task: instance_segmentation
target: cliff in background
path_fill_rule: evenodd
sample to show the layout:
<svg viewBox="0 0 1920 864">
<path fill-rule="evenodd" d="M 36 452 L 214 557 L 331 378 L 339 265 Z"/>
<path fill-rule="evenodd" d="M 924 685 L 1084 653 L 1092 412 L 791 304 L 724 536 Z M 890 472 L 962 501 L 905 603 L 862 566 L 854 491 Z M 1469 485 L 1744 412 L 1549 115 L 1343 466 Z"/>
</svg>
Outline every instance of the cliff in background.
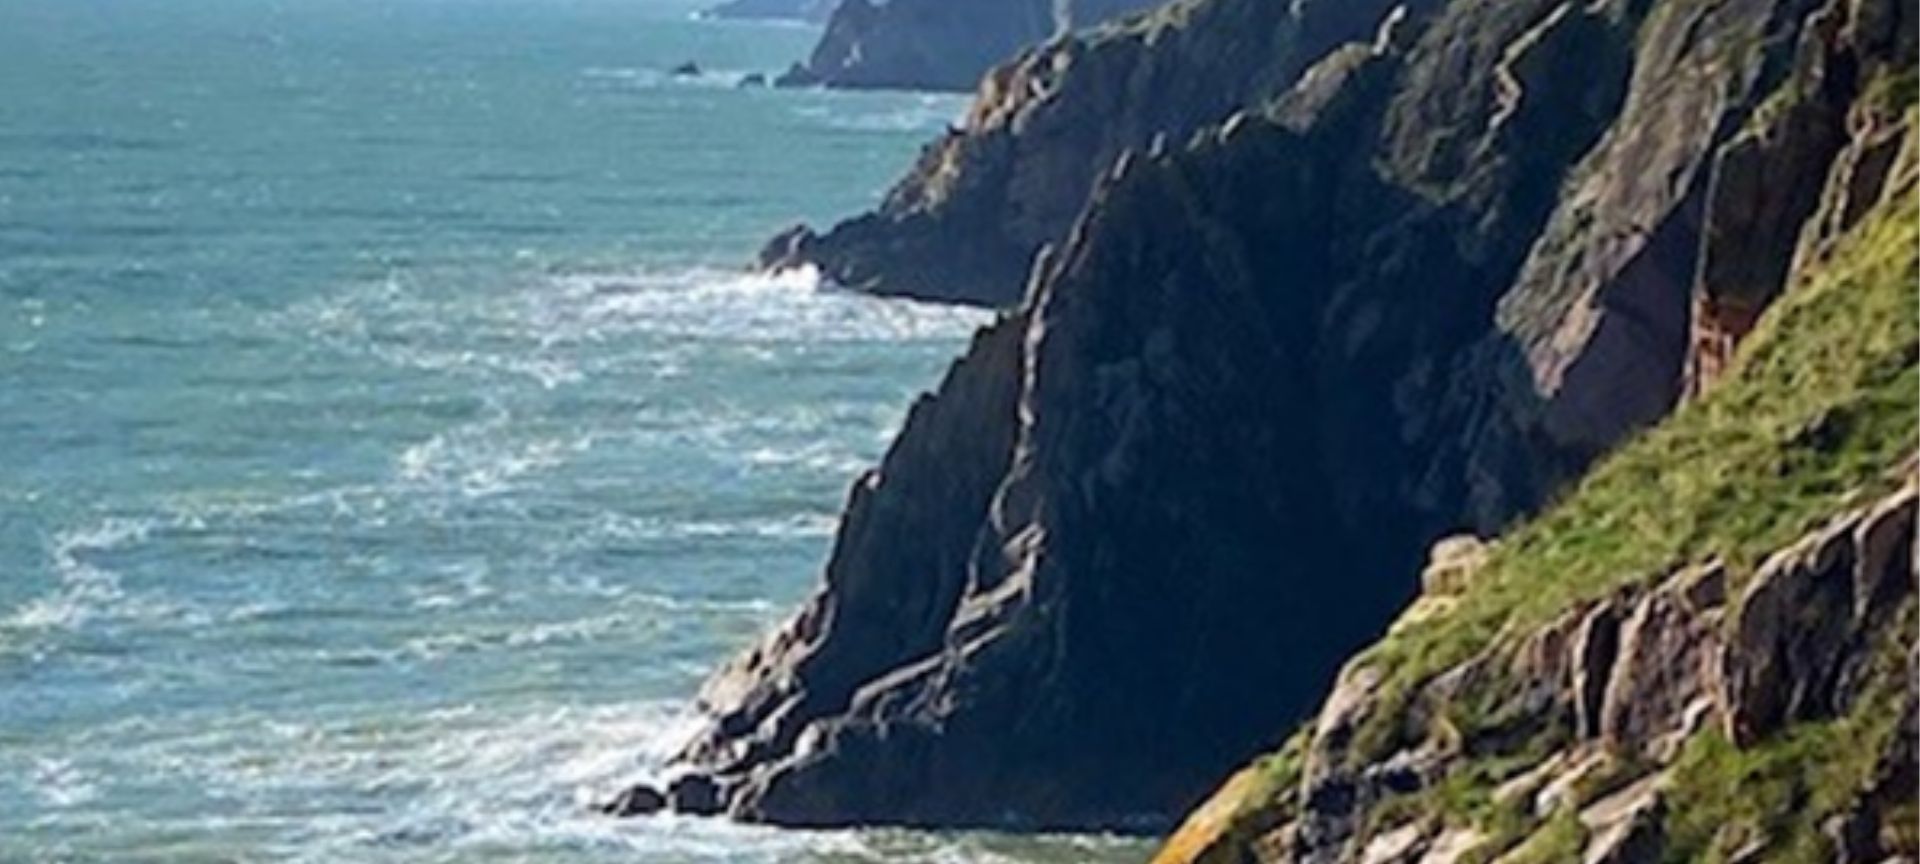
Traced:
<svg viewBox="0 0 1920 864">
<path fill-rule="evenodd" d="M 842 222 L 824 235 L 799 226 L 772 240 L 760 256 L 763 268 L 813 264 L 837 284 L 869 292 L 996 306 L 1013 306 L 1022 296 L 1034 255 L 1044 245 L 1062 241 L 1098 179 L 1124 151 L 1183 145 L 1197 129 L 1223 121 L 1241 107 L 1263 101 L 1291 87 L 1305 68 L 1341 44 L 1372 38 L 1392 4 L 1386 0 L 1305 0 L 1293 3 L 1180 0 L 1123 25 L 1037 47 L 986 73 L 963 125 L 924 149 L 917 163 L 874 212 Z"/>
<path fill-rule="evenodd" d="M 821 38 L 804 64 L 797 64 L 779 80 L 783 86 L 823 85 L 836 88 L 875 89 L 969 90 L 985 71 L 1029 46 L 1072 33 L 1153 4 L 1159 0 L 857 0 L 842 0 L 833 6 Z"/>
<path fill-rule="evenodd" d="M 1537 508 L 1690 393 L 1705 398 L 1598 469 L 1574 497 L 1496 545 L 1450 597 L 1431 597 L 1341 678 L 1312 733 L 1216 798 L 1170 850 L 1214 860 L 1419 860 L 1434 849 L 1588 839 L 1556 808 L 1486 826 L 1491 804 L 1448 818 L 1452 789 L 1480 789 L 1511 767 L 1596 758 L 1568 741 L 1630 741 L 1733 723 L 1732 749 L 1762 747 L 1790 724 L 1846 716 L 1878 693 L 1862 666 L 1907 589 L 1849 589 L 1815 672 L 1765 670 L 1667 690 L 1626 682 L 1612 728 L 1601 722 L 1615 662 L 1566 671 L 1625 636 L 1574 637 L 1547 625 L 1626 585 L 1605 616 L 1666 621 L 1647 633 L 1647 664 L 1779 654 L 1762 631 L 1711 641 L 1698 621 L 1744 615 L 1758 560 L 1881 490 L 1887 470 L 1913 448 L 1914 322 L 1890 306 L 1912 282 L 1912 209 L 1912 12 L 1894 0 L 1461 0 L 1388 8 L 1191 0 L 1126 30 L 1033 53 L 990 77 L 967 129 L 935 145 L 889 202 L 898 224 L 872 225 L 879 260 L 938 268 L 971 244 L 985 274 L 1015 242 L 993 234 L 1045 202 L 1075 211 L 1034 265 L 1026 293 L 916 407 L 880 466 L 855 483 L 821 589 L 795 617 L 712 679 L 701 699 L 713 722 L 679 761 L 706 808 L 783 824 L 885 823 L 1152 830 L 1169 825 L 1228 771 L 1320 705 L 1338 667 L 1410 598 L 1428 545 L 1462 528 L 1489 537 Z M 1193 102 L 1195 133 L 1155 135 L 1152 111 Z M 791 237 L 778 259 L 825 260 L 836 232 Z M 1241 81 L 1250 110 L 1199 103 L 1226 79 Z M 1366 858 L 1376 840 L 1410 825 L 1407 857 Z M 1721 595 L 1668 574 L 1721 567 Z M 1777 683 L 1798 694 L 1787 709 L 1760 707 Z M 1084 172 L 1084 208 L 1053 182 Z M 1908 586 L 1881 566 L 1854 582 Z M 903 271 L 875 264 L 880 291 Z"/>
</svg>

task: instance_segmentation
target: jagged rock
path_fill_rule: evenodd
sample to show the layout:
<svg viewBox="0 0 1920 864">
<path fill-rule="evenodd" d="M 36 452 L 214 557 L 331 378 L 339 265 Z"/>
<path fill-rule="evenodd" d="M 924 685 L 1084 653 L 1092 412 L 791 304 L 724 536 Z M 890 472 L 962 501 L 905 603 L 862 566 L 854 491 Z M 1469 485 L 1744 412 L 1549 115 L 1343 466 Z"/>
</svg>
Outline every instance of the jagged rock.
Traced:
<svg viewBox="0 0 1920 864">
<path fill-rule="evenodd" d="M 818 77 L 803 64 L 796 62 L 774 79 L 774 86 L 781 88 L 799 88 L 816 86 L 821 83 Z"/>
<path fill-rule="evenodd" d="M 1468 828 L 1457 828 L 1447 830 L 1434 839 L 1432 843 L 1418 861 L 1418 864 L 1458 864 L 1483 843 L 1488 838 L 1480 831 Z"/>
<path fill-rule="evenodd" d="M 1659 864 L 1664 846 L 1663 822 L 1665 805 L 1660 789 L 1665 777 L 1657 775 L 1634 784 L 1582 810 L 1579 818 L 1592 833 L 1582 854 L 1582 864 Z"/>
<path fill-rule="evenodd" d="M 767 77 L 764 73 L 756 72 L 746 74 L 742 77 L 736 86 L 741 89 L 752 89 L 763 88 L 769 85 Z"/>
<path fill-rule="evenodd" d="M 1912 45 L 1898 45 L 1887 25 L 1904 17 L 1913 30 L 1909 7 L 1886 0 L 1863 0 L 1857 3 L 1834 3 L 1809 16 L 1809 26 L 1801 31 L 1793 71 L 1743 131 L 1722 147 L 1715 161 L 1707 196 L 1699 277 L 1694 290 L 1693 333 L 1687 378 L 1689 395 L 1698 395 L 1723 371 L 1737 344 L 1779 292 L 1790 269 L 1804 269 L 1806 256 L 1852 224 L 1881 196 L 1898 145 L 1906 111 L 1858 98 L 1888 64 L 1912 65 Z M 1807 170 L 1831 164 L 1831 171 Z"/>
<path fill-rule="evenodd" d="M 1856 591 L 1866 590 L 1872 598 L 1898 597 L 1914 589 L 1911 555 L 1886 554 L 1894 546 L 1912 547 L 1914 487 L 1909 486 L 1882 506 L 1846 515 L 1764 562 L 1729 613 L 1731 630 L 1722 659 L 1723 678 L 1721 699 L 1728 736 L 1744 744 L 1771 733 L 1787 723 L 1833 715 L 1847 703 L 1848 657 L 1857 653 L 1862 631 L 1856 620 Z M 1871 542 L 1872 558 L 1864 557 L 1862 539 Z M 1879 572 L 1864 572 L 1863 565 Z"/>
<path fill-rule="evenodd" d="M 1778 717 L 1748 735 L 1771 734 L 1789 718 L 1814 719 L 1836 712 L 1847 697 L 1833 689 L 1845 676 L 1814 671 L 1850 668 L 1873 656 L 1872 634 L 1881 633 L 1920 578 L 1913 568 L 1917 491 L 1911 484 L 1841 516 L 1770 556 L 1735 599 L 1730 599 L 1728 569 L 1716 560 L 1681 569 L 1642 589 L 1629 589 L 1575 608 L 1513 641 L 1503 677 L 1480 674 L 1498 646 L 1436 678 L 1426 698 L 1447 701 L 1475 698 L 1470 693 L 1504 680 L 1509 695 L 1503 709 L 1532 736 L 1561 721 L 1571 735 L 1537 764 L 1504 780 L 1491 794 L 1494 802 L 1526 801 L 1537 819 L 1573 807 L 1590 837 L 1581 858 L 1589 862 L 1655 862 L 1663 851 L 1664 794 L 1681 741 L 1729 710 Z M 1291 839 L 1284 861 L 1360 861 L 1371 848 L 1385 852 L 1411 846 L 1412 829 L 1354 837 L 1381 801 L 1430 786 L 1481 751 L 1500 752 L 1509 744 L 1475 740 L 1456 750 L 1417 742 L 1371 763 L 1348 749 L 1356 730 L 1381 710 L 1378 668 L 1358 664 L 1346 670 L 1315 722 L 1299 807 L 1270 832 Z M 1879 837 L 1883 815 L 1911 798 L 1920 697 L 1908 692 L 1899 729 L 1856 805 L 1825 826 L 1833 842 L 1847 844 L 1849 860 L 1878 860 L 1888 847 Z M 1593 695 L 1583 681 L 1606 681 L 1596 728 L 1578 735 L 1574 705 Z M 1428 856 L 1457 843 L 1420 826 L 1421 854 Z M 1764 667 L 1732 660 L 1744 644 L 1776 664 Z M 1809 595 L 1808 584 L 1844 586 L 1836 599 Z M 1610 629 L 1617 631 L 1617 651 L 1596 650 Z M 1789 630 L 1771 615 L 1788 608 L 1798 616 Z M 1872 599 L 1856 615 L 1855 594 Z M 1731 682 L 1722 679 L 1721 664 L 1733 669 Z M 1381 778 L 1407 777 L 1391 788 Z M 1523 845 L 1507 854 L 1533 854 Z"/>
<path fill-rule="evenodd" d="M 726 786 L 733 816 L 793 824 L 885 823 L 1153 830 L 1202 797 L 1214 779 L 1308 710 L 1341 660 L 1407 598 L 1427 544 L 1464 528 L 1487 532 L 1530 508 L 1608 445 L 1663 412 L 1677 394 L 1709 161 L 1783 67 L 1803 0 L 1733 0 L 1717 4 L 1471 0 L 1411 5 L 1374 41 L 1383 10 L 1366 3 L 1193 0 L 1177 16 L 1039 50 L 991 75 L 967 124 L 925 153 L 915 175 L 860 227 L 786 235 L 768 264 L 818 263 L 827 277 L 879 292 L 965 285 L 944 295 L 1000 302 L 1025 283 L 1021 305 L 981 335 L 931 398 L 918 402 L 880 468 L 855 484 L 820 593 L 789 623 L 715 677 L 702 695 L 713 722 L 681 761 Z M 1421 683 L 1403 715 L 1381 718 L 1392 755 L 1353 754 L 1331 729 L 1311 745 L 1300 816 L 1280 832 L 1292 858 L 1314 862 L 1355 855 L 1362 810 L 1434 782 L 1460 754 L 1569 732 L 1580 737 L 1688 722 L 1697 678 L 1669 679 L 1629 653 L 1622 691 L 1609 701 L 1623 626 L 1648 595 L 1638 587 L 1590 603 L 1553 625 Z M 1495 727 L 1458 742 L 1427 738 L 1446 690 L 1503 681 Z M 1693 584 L 1635 623 L 1647 645 L 1687 642 L 1668 612 L 1704 590 Z M 1753 689 L 1799 668 L 1732 664 L 1748 711 L 1769 712 Z M 1357 31 L 1371 45 L 1308 57 L 1307 48 Z M 1782 636 L 1757 604 L 1748 633 L 1757 645 Z M 1285 90 L 1269 111 L 1227 103 Z"/>
<path fill-rule="evenodd" d="M 1572 661 L 1570 682 L 1576 734 L 1584 738 L 1594 737 L 1601 732 L 1601 714 L 1608 684 L 1619 652 L 1622 600 L 1611 600 L 1599 604 L 1583 619 L 1570 645 Z"/>
<path fill-rule="evenodd" d="M 975 0 L 959 3 L 936 0 L 841 0 L 827 17 L 825 30 L 805 65 L 808 80 L 832 87 L 961 90 L 969 89 L 987 69 L 1027 47 L 1153 4 L 1158 0 Z"/>
<path fill-rule="evenodd" d="M 695 61 L 685 61 L 675 66 L 670 70 L 670 74 L 676 77 L 700 77 L 703 73 L 701 67 Z"/>
<path fill-rule="evenodd" d="M 721 773 L 742 772 L 759 762 L 790 753 L 806 723 L 846 710 L 857 689 L 892 668 L 937 651 L 966 582 L 966 561 L 996 485 L 1012 456 L 1012 422 L 1022 357 L 1023 321 L 1010 317 L 976 334 L 968 355 L 951 367 L 936 396 L 919 400 L 908 413 L 901 434 L 880 466 L 854 484 L 826 571 L 826 586 L 783 627 L 712 677 L 703 688 L 699 704 L 717 720 L 684 754 L 685 760 Z"/>
<path fill-rule="evenodd" d="M 726 808 L 725 796 L 721 787 L 712 777 L 696 774 L 688 774 L 675 779 L 668 787 L 666 794 L 667 805 L 676 812 L 702 816 L 709 816 L 723 812 Z"/>
<path fill-rule="evenodd" d="M 1472 577 L 1486 561 L 1489 547 L 1474 535 L 1454 535 L 1435 542 L 1429 552 L 1428 562 L 1420 575 L 1423 595 L 1457 595 L 1465 591 Z"/>
<path fill-rule="evenodd" d="M 1581 787 L 1612 765 L 1612 757 L 1603 751 L 1591 750 L 1567 758 L 1565 767 L 1559 771 L 1532 796 L 1532 811 L 1536 816 L 1545 817 L 1562 808 L 1578 806 Z"/>
<path fill-rule="evenodd" d="M 1430 833 L 1426 825 L 1415 823 L 1375 835 L 1365 846 L 1359 858 L 1360 864 L 1414 864 L 1423 858 L 1427 847 Z"/>
<path fill-rule="evenodd" d="M 663 794 L 653 787 L 643 784 L 636 784 L 622 791 L 611 800 L 600 805 L 596 808 L 604 814 L 623 818 L 657 813 L 667 807 L 667 799 Z"/>
<path fill-rule="evenodd" d="M 1507 804 L 1522 800 L 1536 800 L 1548 783 L 1565 774 L 1571 755 L 1565 751 L 1556 751 L 1533 767 L 1520 774 L 1505 781 L 1495 789 L 1492 798 L 1496 803 Z M 1540 808 L 1536 803 L 1533 808 L 1537 813 Z"/>
<path fill-rule="evenodd" d="M 1715 666 L 1720 650 L 1720 609 L 1724 602 L 1726 577 L 1724 565 L 1713 562 L 1676 576 L 1642 597 L 1620 627 L 1619 646 L 1606 686 L 1596 731 L 1612 749 L 1662 760 L 1670 758 L 1683 740 L 1712 718 Z"/>
<path fill-rule="evenodd" d="M 1297 785 L 1285 783 L 1289 776 L 1274 777 L 1270 766 L 1257 763 L 1237 772 L 1183 822 L 1179 830 L 1170 836 L 1153 858 L 1152 864 L 1235 864 L 1244 860 L 1248 847 L 1260 844 L 1277 855 L 1286 838 L 1265 836 L 1280 823 L 1297 794 Z"/>
<path fill-rule="evenodd" d="M 1472 431 L 1461 455 L 1474 504 L 1489 515 L 1526 507 L 1576 473 L 1619 436 L 1665 414 L 1680 395 L 1689 337 L 1689 299 L 1698 261 L 1708 174 L 1719 146 L 1740 128 L 1754 103 L 1777 83 L 1793 42 L 1775 33 L 1783 21 L 1800 23 L 1811 5 L 1801 0 L 1742 0 L 1709 6 L 1678 7 L 1649 17 L 1632 48 L 1631 77 L 1604 139 L 1586 155 L 1497 313 L 1495 332 L 1453 384 Z M 1825 172 L 1824 162 L 1795 167 L 1799 174 Z M 1472 392 L 1492 392 L 1493 398 L 1475 400 Z"/>
<path fill-rule="evenodd" d="M 1199 128 L 1288 88 L 1300 73 L 1336 45 L 1369 37 L 1392 0 L 1284 4 L 1250 0 L 1209 0 L 1111 30 L 1057 41 L 1011 59 L 980 78 L 973 106 L 962 126 L 927 147 L 916 164 L 874 212 L 847 220 L 820 234 L 788 232 L 767 245 L 759 260 L 764 268 L 813 264 L 838 285 L 874 292 L 1003 307 L 1020 301 L 1038 249 L 1063 242 L 1096 182 L 1124 152 L 1147 149 L 1153 141 L 1185 141 Z M 791 83 L 818 83 L 823 76 L 810 68 Z"/>
</svg>

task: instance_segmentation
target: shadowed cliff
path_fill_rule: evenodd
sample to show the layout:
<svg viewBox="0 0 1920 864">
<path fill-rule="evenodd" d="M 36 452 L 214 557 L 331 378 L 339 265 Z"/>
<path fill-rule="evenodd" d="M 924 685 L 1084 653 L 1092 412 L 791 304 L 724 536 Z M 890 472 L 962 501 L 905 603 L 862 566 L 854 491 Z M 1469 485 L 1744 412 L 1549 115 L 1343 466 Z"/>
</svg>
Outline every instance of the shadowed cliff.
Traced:
<svg viewBox="0 0 1920 864">
<path fill-rule="evenodd" d="M 916 407 L 881 465 L 855 484 L 821 590 L 793 619 L 714 677 L 701 697 L 712 723 L 680 759 L 715 807 L 741 818 L 811 826 L 864 823 L 1154 830 L 1168 825 L 1246 754 L 1270 747 L 1323 697 L 1338 665 L 1412 596 L 1427 545 L 1453 530 L 1490 535 L 1541 506 L 1610 449 L 1716 379 L 1713 356 L 1747 332 L 1693 312 L 1730 294 L 1724 274 L 1751 238 L 1798 237 L 1795 256 L 1735 280 L 1758 317 L 1900 178 L 1885 142 L 1893 120 L 1852 120 L 1914 64 L 1890 3 L 1489 0 L 1334 12 L 1246 0 L 1194 0 L 1135 30 L 1039 51 L 990 77 L 968 129 L 937 144 L 867 229 L 931 273 L 983 273 L 1017 257 L 1001 257 L 1018 188 L 1061 202 L 1081 172 L 1091 192 L 1053 242 L 1038 227 L 1025 241 L 1040 249 L 1023 296 Z M 1229 70 L 1244 74 L 1252 104 L 1189 136 L 1127 138 L 1122 110 L 1055 139 L 1034 130 L 1085 93 L 1198 93 Z M 792 237 L 782 260 L 827 260 L 836 232 Z M 1765 207 L 1750 207 L 1752 159 L 1789 190 Z M 1302 860 L 1347 860 L 1352 832 L 1332 829 Z M 1006 169 L 1043 163 L 1076 166 L 1032 187 L 1006 181 Z M 983 257 L 948 272 L 942 250 L 966 247 Z M 1035 147 L 1013 160 L 979 147 Z M 876 263 L 880 291 L 903 272 Z"/>
</svg>

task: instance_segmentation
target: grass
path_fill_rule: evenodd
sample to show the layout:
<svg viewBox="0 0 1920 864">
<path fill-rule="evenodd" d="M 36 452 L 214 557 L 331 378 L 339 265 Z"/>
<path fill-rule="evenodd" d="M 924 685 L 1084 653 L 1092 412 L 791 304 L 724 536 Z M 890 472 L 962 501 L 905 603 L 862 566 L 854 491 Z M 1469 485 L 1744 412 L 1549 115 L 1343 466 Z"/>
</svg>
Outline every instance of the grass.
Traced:
<svg viewBox="0 0 1920 864">
<path fill-rule="evenodd" d="M 1357 761 L 1378 759 L 1400 746 L 1398 720 L 1417 685 L 1484 650 L 1504 633 L 1526 633 L 1568 609 L 1627 584 L 1656 579 L 1687 563 L 1720 557 L 1736 580 L 1750 574 L 1761 556 L 1786 544 L 1843 508 L 1868 500 L 1893 484 L 1888 471 L 1920 445 L 1914 418 L 1920 414 L 1920 325 L 1915 316 L 1920 197 L 1911 188 L 1875 212 L 1837 247 L 1831 261 L 1785 295 L 1749 337 L 1727 376 L 1711 393 L 1601 461 L 1564 499 L 1496 545 L 1475 585 L 1450 612 L 1398 630 L 1368 650 L 1360 661 L 1381 669 L 1383 706 L 1360 732 L 1352 754 Z"/>
<path fill-rule="evenodd" d="M 1845 809 L 1868 781 L 1897 726 L 1906 685 L 1903 638 L 1914 632 L 1916 606 L 1910 600 L 1891 635 L 1876 653 L 1877 664 L 1867 695 L 1846 715 L 1831 720 L 1797 725 L 1784 735 L 1745 749 L 1736 748 L 1717 729 L 1700 733 L 1691 740 L 1676 765 L 1669 792 L 1667 862 L 1724 862 L 1734 850 L 1752 843 L 1764 850 L 1766 860 L 1785 864 L 1818 864 L 1832 859 L 1831 845 L 1818 828 L 1826 818 Z"/>
<path fill-rule="evenodd" d="M 1293 734 L 1279 749 L 1262 757 L 1237 774 L 1188 818 L 1163 846 L 1154 861 L 1176 861 L 1209 864 L 1216 861 L 1237 860 L 1238 853 L 1260 836 L 1293 814 L 1292 796 L 1299 786 L 1309 732 L 1304 727 Z"/>
<path fill-rule="evenodd" d="M 1894 486 L 1893 469 L 1920 448 L 1920 329 L 1915 292 L 1920 266 L 1920 190 L 1909 188 L 1868 216 L 1816 271 L 1791 287 L 1746 341 L 1725 378 L 1712 392 L 1605 458 L 1562 500 L 1497 543 L 1472 587 L 1449 612 L 1398 628 L 1356 660 L 1381 671 L 1379 702 L 1348 752 L 1355 763 L 1379 760 L 1400 746 L 1409 701 L 1422 683 L 1509 637 L 1531 632 L 1571 608 L 1631 583 L 1655 580 L 1687 564 L 1720 557 L 1737 587 L 1762 559 L 1850 505 L 1866 503 Z M 1770 861 L 1821 861 L 1817 821 L 1846 803 L 1890 733 L 1905 673 L 1882 669 L 1879 689 L 1846 717 L 1801 727 L 1742 752 L 1711 731 L 1693 738 L 1675 768 L 1667 829 L 1672 860 L 1715 861 L 1716 850 L 1742 833 L 1769 843 Z M 1550 727 L 1492 754 L 1480 754 L 1436 786 L 1380 804 L 1367 819 L 1372 830 L 1426 818 L 1479 827 L 1489 838 L 1469 856 L 1478 859 L 1513 850 L 1518 862 L 1575 860 L 1586 833 L 1569 806 L 1541 820 L 1524 800 L 1496 802 L 1492 790 L 1560 743 Z M 1235 827 L 1278 824 L 1292 804 L 1283 791 L 1297 782 L 1305 733 L 1297 733 L 1285 748 L 1250 767 L 1262 780 L 1230 810 Z M 1490 716 L 1499 696 L 1476 688 L 1434 715 L 1432 733 L 1464 741 L 1502 719 Z M 1622 763 L 1575 792 L 1583 803 L 1642 773 L 1645 766 Z M 1899 633 L 1912 631 L 1920 615 L 1909 603 Z M 1889 648 L 1884 662 L 1898 668 L 1903 651 Z"/>
</svg>

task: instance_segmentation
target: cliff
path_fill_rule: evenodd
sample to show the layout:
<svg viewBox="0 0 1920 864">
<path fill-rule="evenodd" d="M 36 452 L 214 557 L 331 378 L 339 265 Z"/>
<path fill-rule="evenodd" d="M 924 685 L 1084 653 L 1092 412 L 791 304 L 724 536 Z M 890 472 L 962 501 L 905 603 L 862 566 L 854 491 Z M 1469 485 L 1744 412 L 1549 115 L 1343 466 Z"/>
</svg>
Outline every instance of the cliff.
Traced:
<svg viewBox="0 0 1920 864">
<path fill-rule="evenodd" d="M 777 269 L 811 263 L 840 285 L 876 293 L 1009 307 L 1021 299 L 1034 255 L 1043 245 L 1060 242 L 1085 205 L 1094 183 L 1123 152 L 1171 142 L 1183 145 L 1195 131 L 1289 88 L 1305 68 L 1341 44 L 1371 38 L 1391 5 L 1387 0 L 1310 0 L 1289 4 L 1244 0 L 1181 0 L 1122 25 L 1037 46 L 985 74 L 963 125 L 926 147 L 917 162 L 875 211 L 844 221 L 823 235 L 799 226 L 773 239 L 761 253 L 760 266 Z"/>
<path fill-rule="evenodd" d="M 1169 826 L 1246 754 L 1266 748 L 1323 700 L 1337 667 L 1405 605 L 1429 544 L 1462 528 L 1488 537 L 1551 501 L 1624 440 L 1570 499 L 1495 545 L 1480 568 L 1455 544 L 1435 584 L 1468 583 L 1456 601 L 1429 602 L 1341 678 L 1315 732 L 1241 789 L 1227 841 L 1177 845 L 1242 858 L 1273 836 L 1282 860 L 1358 860 L 1399 807 L 1417 813 L 1483 764 L 1522 763 L 1536 751 L 1448 751 L 1447 725 L 1420 722 L 1438 676 L 1490 651 L 1498 633 L 1548 634 L 1547 619 L 1597 599 L 1586 586 L 1651 585 L 1682 566 L 1725 567 L 1728 598 L 1758 578 L 1743 567 L 1857 502 L 1913 443 L 1913 320 L 1891 304 L 1912 280 L 1912 234 L 1896 235 L 1912 205 L 1912 13 L 1894 0 L 1612 0 L 1464 0 L 1372 10 L 1240 0 L 1193 0 L 1126 31 L 1029 55 L 1069 60 L 986 86 L 969 128 L 1006 123 L 1002 146 L 1054 141 L 1015 160 L 967 157 L 987 136 L 968 131 L 934 146 L 957 159 L 912 220 L 973 238 L 952 206 L 1011 211 L 1003 171 L 1041 158 L 1086 167 L 1091 194 L 1033 266 L 1026 293 L 915 408 L 880 466 L 856 482 L 819 591 L 789 622 L 714 677 L 701 697 L 711 722 L 679 764 L 737 818 L 805 825 L 864 823 L 1155 830 Z M 1258 102 L 1180 139 L 1115 145 L 1116 117 L 1099 115 L 1090 138 L 1032 138 L 1067 93 L 1198 93 L 1235 69 Z M 1495 691 L 1456 682 L 1477 706 L 1525 683 L 1524 707 L 1566 700 L 1546 685 L 1571 649 L 1540 647 L 1538 676 L 1488 674 Z M 1796 722 L 1845 714 L 1873 689 L 1831 690 L 1729 746 L 1749 746 Z M 1875 594 L 1873 621 L 1848 623 L 1839 653 L 1856 659 L 1886 621 Z M 1672 718 L 1632 708 L 1614 731 L 1638 741 Z M 1736 295 L 1752 305 L 1743 328 L 1694 312 Z M 1610 666 L 1581 678 L 1579 704 L 1602 713 Z M 1619 596 L 1610 616 L 1697 616 L 1654 610 L 1640 593 Z M 1675 659 L 1692 629 L 1651 634 L 1650 657 Z M 1659 431 L 1635 439 L 1690 393 L 1704 394 Z M 1415 846 L 1442 837 L 1425 817 Z M 1086 155 L 1117 145 L 1110 168 Z M 799 235 L 789 251 L 834 240 Z M 1476 746 L 1523 739 L 1497 730 Z M 1502 823 L 1518 836 L 1544 823 Z"/>
<path fill-rule="evenodd" d="M 1915 828 L 1916 601 L 1915 527 L 1920 329 L 1912 313 L 1919 247 L 1912 136 L 1900 189 L 1840 236 L 1736 354 L 1712 393 L 1602 463 L 1557 507 L 1471 555 L 1437 554 L 1424 591 L 1381 641 L 1349 663 L 1318 714 L 1285 747 L 1236 774 L 1167 842 L 1156 864 L 1190 862 L 1745 861 L 1910 862 L 1920 850 Z"/>
<path fill-rule="evenodd" d="M 825 32 L 804 64 L 797 64 L 779 80 L 785 86 L 824 85 L 830 87 L 860 89 L 970 90 L 983 72 L 1026 48 L 1153 4 L 1156 0 L 886 0 L 840 0 L 826 19 Z"/>
</svg>

